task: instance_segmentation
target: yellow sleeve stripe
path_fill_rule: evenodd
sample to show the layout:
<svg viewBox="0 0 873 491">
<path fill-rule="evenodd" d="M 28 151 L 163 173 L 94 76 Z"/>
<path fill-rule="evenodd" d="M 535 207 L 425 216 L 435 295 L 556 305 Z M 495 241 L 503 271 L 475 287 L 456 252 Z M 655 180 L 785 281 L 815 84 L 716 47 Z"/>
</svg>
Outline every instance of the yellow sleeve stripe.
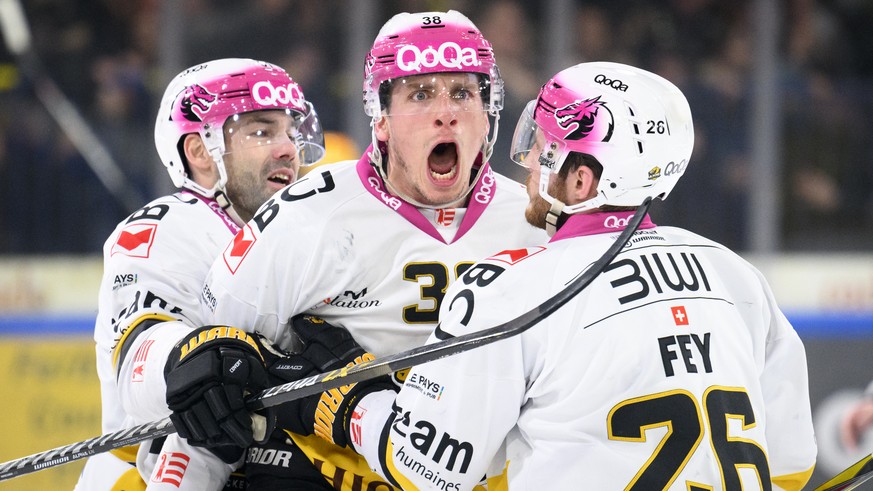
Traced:
<svg viewBox="0 0 873 491">
<path fill-rule="evenodd" d="M 109 453 L 122 460 L 129 463 L 135 465 L 139 446 L 138 444 L 136 445 L 128 446 L 120 448 L 110 450 Z"/>
<path fill-rule="evenodd" d="M 131 337 L 131 334 L 135 332 L 139 334 L 140 330 L 137 328 L 146 321 L 156 321 L 152 323 L 174 321 L 178 319 L 166 315 L 158 314 L 147 314 L 138 318 L 130 324 L 118 341 L 114 349 L 113 348 L 112 361 L 113 368 L 117 374 L 118 367 L 118 363 L 122 353 L 126 352 L 125 345 L 129 340 L 132 341 L 136 336 Z"/>
<path fill-rule="evenodd" d="M 771 479 L 774 484 L 787 491 L 800 491 L 810 479 L 813 473 L 815 465 L 814 465 L 807 470 L 797 473 L 772 477 Z"/>
<path fill-rule="evenodd" d="M 388 473 L 390 478 L 405 491 L 418 491 L 418 488 L 398 470 L 394 464 L 393 457 L 394 453 L 393 446 L 390 435 L 387 438 L 387 443 L 385 446 L 385 453 L 383 457 L 384 469 Z"/>
</svg>

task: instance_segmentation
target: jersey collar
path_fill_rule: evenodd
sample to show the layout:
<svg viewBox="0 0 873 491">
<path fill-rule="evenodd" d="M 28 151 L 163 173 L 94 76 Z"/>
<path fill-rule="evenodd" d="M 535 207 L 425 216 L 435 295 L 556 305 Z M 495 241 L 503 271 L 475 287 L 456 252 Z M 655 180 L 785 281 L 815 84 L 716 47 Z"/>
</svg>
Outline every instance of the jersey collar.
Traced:
<svg viewBox="0 0 873 491">
<path fill-rule="evenodd" d="M 566 221 L 557 231 L 549 241 L 553 242 L 567 238 L 607 233 L 621 232 L 627 225 L 634 213 L 633 211 L 623 211 L 619 212 L 600 212 L 585 214 L 574 214 L 569 216 Z M 647 214 L 638 228 L 639 230 L 655 228 L 656 224 L 652 222 L 650 216 Z"/>
<path fill-rule="evenodd" d="M 477 182 L 470 193 L 465 215 L 452 242 L 447 242 L 436 229 L 432 223 L 414 206 L 402 199 L 389 193 L 386 188 L 383 181 L 374 168 L 368 156 L 372 148 L 368 148 L 356 165 L 356 169 L 364 188 L 386 206 L 392 209 L 420 230 L 443 243 L 452 243 L 457 241 L 471 229 L 489 204 L 493 201 L 496 190 L 496 179 L 489 163 L 485 163 Z"/>
<path fill-rule="evenodd" d="M 222 207 L 215 199 L 205 197 L 189 189 L 184 189 L 180 192 L 184 194 L 189 194 L 193 196 L 197 199 L 205 203 L 222 221 L 234 236 L 239 232 L 240 227 Z"/>
</svg>

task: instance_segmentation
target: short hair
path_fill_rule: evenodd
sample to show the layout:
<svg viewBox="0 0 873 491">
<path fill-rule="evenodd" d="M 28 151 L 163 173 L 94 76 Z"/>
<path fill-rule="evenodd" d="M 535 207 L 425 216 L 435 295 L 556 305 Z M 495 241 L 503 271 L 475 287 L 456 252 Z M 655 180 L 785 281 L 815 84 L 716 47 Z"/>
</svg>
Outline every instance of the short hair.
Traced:
<svg viewBox="0 0 873 491">
<path fill-rule="evenodd" d="M 577 152 L 570 152 L 566 158 L 564 164 L 558 174 L 561 180 L 566 179 L 570 172 L 574 171 L 581 166 L 586 166 L 591 169 L 596 179 L 600 179 L 603 172 L 603 166 L 593 155 Z M 606 205 L 599 207 L 600 211 L 610 212 L 621 211 L 635 211 L 636 207 Z"/>
</svg>

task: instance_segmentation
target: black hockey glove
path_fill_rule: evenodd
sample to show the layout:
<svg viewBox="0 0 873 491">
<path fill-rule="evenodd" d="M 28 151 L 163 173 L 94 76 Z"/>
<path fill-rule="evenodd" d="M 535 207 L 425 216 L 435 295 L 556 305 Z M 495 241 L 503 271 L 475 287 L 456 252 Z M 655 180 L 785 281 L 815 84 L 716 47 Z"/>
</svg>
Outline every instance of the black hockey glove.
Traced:
<svg viewBox="0 0 873 491">
<path fill-rule="evenodd" d="M 175 346 L 165 367 L 165 376 L 167 384 L 167 404 L 172 413 L 170 417 L 178 433 L 192 445 L 206 447 L 229 464 L 235 462 L 241 457 L 245 447 L 249 446 L 253 441 L 252 419 L 244 404 L 244 397 L 267 388 L 268 377 L 261 352 L 263 347 L 258 335 L 253 335 L 237 328 L 226 326 L 205 326 L 194 330 Z"/>
<path fill-rule="evenodd" d="M 386 375 L 292 401 L 267 409 L 268 424 L 302 435 L 315 434 L 343 448 L 349 444 L 349 417 L 360 398 L 369 393 L 385 389 L 398 390 L 390 377 Z M 375 358 L 357 343 L 346 329 L 332 325 L 317 317 L 306 315 L 300 315 L 292 319 L 294 330 L 304 344 L 302 351 L 289 356 L 281 362 L 270 364 L 271 383 L 276 385 L 345 367 L 350 367 Z"/>
</svg>

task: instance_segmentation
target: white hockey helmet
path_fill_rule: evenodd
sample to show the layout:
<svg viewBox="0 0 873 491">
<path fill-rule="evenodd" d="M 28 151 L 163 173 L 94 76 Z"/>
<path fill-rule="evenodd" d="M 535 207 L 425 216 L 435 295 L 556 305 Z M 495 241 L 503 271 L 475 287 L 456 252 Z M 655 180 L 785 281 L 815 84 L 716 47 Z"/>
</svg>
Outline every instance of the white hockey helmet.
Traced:
<svg viewBox="0 0 873 491">
<path fill-rule="evenodd" d="M 301 89 L 282 68 L 266 62 L 249 59 L 228 58 L 216 60 L 190 67 L 179 74 L 170 82 L 162 98 L 155 124 L 155 142 L 158 153 L 176 187 L 184 187 L 208 197 L 224 192 L 227 176 L 223 158 L 225 151 L 224 124 L 236 115 L 259 110 L 284 110 L 294 121 L 295 130 L 294 138 L 301 165 L 308 165 L 318 162 L 324 154 L 324 138 L 320 122 L 314 108 L 305 98 Z M 219 178 L 213 188 L 207 189 L 195 182 L 187 172 L 184 151 L 180 148 L 181 139 L 189 133 L 199 133 L 218 168 Z"/>
<path fill-rule="evenodd" d="M 607 205 L 627 207 L 639 206 L 646 197 L 665 199 L 687 168 L 694 142 L 694 134 L 690 107 L 684 95 L 674 84 L 656 74 L 637 68 L 612 62 L 591 62 L 577 65 L 561 71 L 543 86 L 536 100 L 529 102 L 518 122 L 513 138 L 511 158 L 525 167 L 527 158 L 537 158 L 541 175 L 539 194 L 554 206 L 556 199 L 548 194 L 549 175 L 559 173 L 570 151 L 593 156 L 604 168 L 597 187 L 597 196 L 581 203 L 564 207 L 563 211 L 571 214 Z"/>
<path fill-rule="evenodd" d="M 380 98 L 380 89 L 386 88 L 383 84 L 399 78 L 432 73 L 475 73 L 482 76 L 482 91 L 485 95 L 485 109 L 492 118 L 491 136 L 487 136 L 483 145 L 483 162 L 489 158 L 497 135 L 499 112 L 503 108 L 504 84 L 495 61 L 491 44 L 468 17 L 454 10 L 443 12 L 398 13 L 383 25 L 365 59 L 363 90 L 365 113 L 372 118 L 373 125 L 383 116 L 387 100 Z M 377 160 L 381 160 L 378 141 L 373 134 L 373 146 Z"/>
</svg>

